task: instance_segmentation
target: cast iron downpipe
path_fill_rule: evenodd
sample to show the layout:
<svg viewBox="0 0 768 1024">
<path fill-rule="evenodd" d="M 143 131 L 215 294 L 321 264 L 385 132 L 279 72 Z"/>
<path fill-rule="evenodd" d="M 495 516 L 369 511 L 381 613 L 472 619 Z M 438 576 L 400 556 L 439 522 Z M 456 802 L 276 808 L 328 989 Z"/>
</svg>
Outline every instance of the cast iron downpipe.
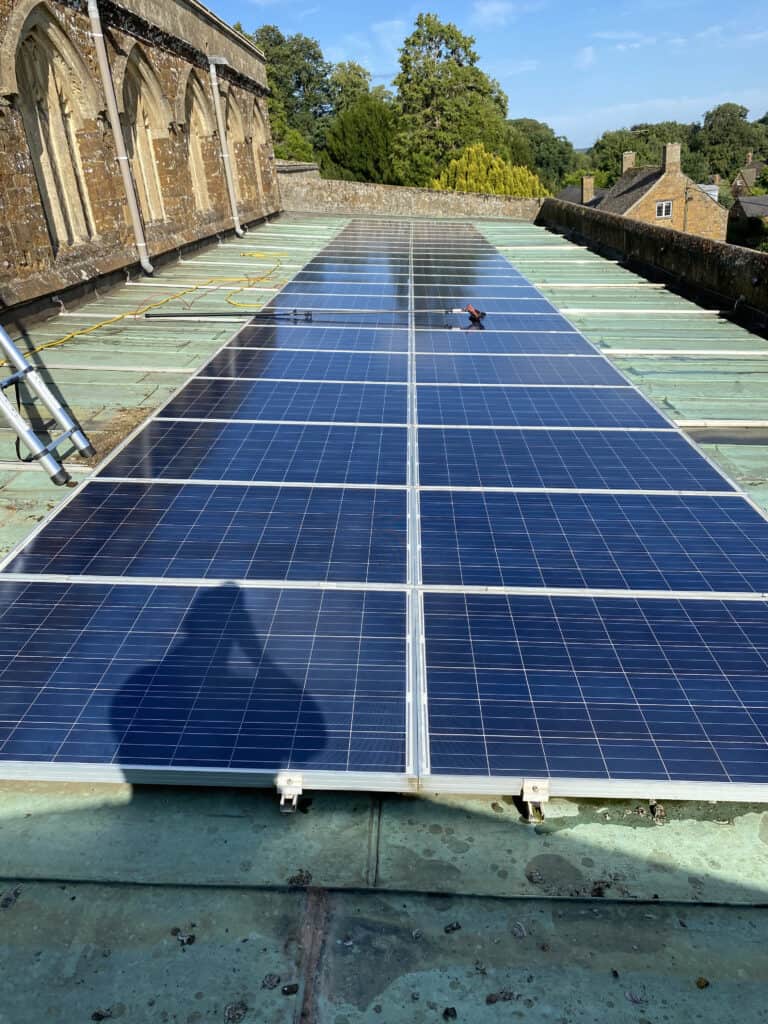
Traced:
<svg viewBox="0 0 768 1024">
<path fill-rule="evenodd" d="M 146 274 L 151 275 L 154 269 L 151 263 L 128 157 L 125 145 L 112 76 L 106 50 L 97 0 L 88 0 L 88 10 L 104 93 L 116 151 L 118 164 L 121 174 L 132 227 L 140 264 Z"/>
<path fill-rule="evenodd" d="M 240 223 L 237 206 L 237 202 L 232 171 L 225 123 L 221 106 L 216 65 L 228 63 L 226 59 L 221 57 L 209 57 L 209 64 L 210 75 L 214 106 L 220 142 L 220 146 L 235 232 L 238 237 L 243 237 L 245 232 Z"/>
</svg>

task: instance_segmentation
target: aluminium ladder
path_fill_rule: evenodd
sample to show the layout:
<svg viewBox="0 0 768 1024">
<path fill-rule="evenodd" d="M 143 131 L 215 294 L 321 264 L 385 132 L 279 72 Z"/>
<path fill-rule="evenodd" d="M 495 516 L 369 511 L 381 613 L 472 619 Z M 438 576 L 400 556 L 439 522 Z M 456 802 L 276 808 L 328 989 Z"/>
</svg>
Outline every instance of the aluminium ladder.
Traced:
<svg viewBox="0 0 768 1024">
<path fill-rule="evenodd" d="M 95 454 L 95 450 L 88 439 L 47 385 L 38 370 L 26 360 L 5 330 L 0 325 L 0 354 L 15 369 L 10 376 L 0 382 L 0 412 L 19 438 L 30 451 L 30 457 L 23 461 L 38 461 L 54 483 L 60 485 L 68 483 L 71 477 L 54 453 L 60 444 L 69 438 L 80 455 L 87 458 Z M 4 394 L 6 388 L 17 385 L 23 381 L 35 396 L 46 408 L 63 432 L 46 445 Z"/>
</svg>

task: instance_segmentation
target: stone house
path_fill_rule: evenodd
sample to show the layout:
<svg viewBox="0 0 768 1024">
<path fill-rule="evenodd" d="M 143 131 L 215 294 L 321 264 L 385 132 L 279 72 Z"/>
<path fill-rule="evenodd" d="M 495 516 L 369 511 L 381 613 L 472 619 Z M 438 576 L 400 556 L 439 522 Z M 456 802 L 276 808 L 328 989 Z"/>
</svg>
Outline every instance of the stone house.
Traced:
<svg viewBox="0 0 768 1024">
<path fill-rule="evenodd" d="M 582 180 L 581 203 L 608 213 L 618 214 L 656 226 L 685 232 L 720 241 L 726 238 L 728 212 L 720 203 L 681 171 L 681 144 L 671 143 L 664 147 L 661 166 L 636 167 L 634 151 L 625 152 L 622 157 L 622 174 L 609 190 L 594 190 L 594 180 L 588 175 Z M 561 193 L 557 198 L 568 198 Z"/>
<path fill-rule="evenodd" d="M 731 191 L 734 198 L 745 195 L 749 195 L 754 187 L 757 179 L 763 172 L 768 167 L 768 163 L 760 160 L 755 160 L 753 152 L 749 151 L 746 156 L 745 166 L 739 170 L 731 184 Z"/>
<path fill-rule="evenodd" d="M 768 195 L 743 196 L 737 198 L 729 212 L 728 231 L 728 241 L 736 244 L 754 247 L 768 240 Z"/>
<path fill-rule="evenodd" d="M 255 45 L 195 0 L 136 0 L 73 2 L 65 0 L 0 0 L 0 148 L 6 157 L 0 164 L 0 310 L 65 289 L 198 242 L 277 212 L 280 202 L 266 102 L 267 91 L 265 59 Z"/>
</svg>

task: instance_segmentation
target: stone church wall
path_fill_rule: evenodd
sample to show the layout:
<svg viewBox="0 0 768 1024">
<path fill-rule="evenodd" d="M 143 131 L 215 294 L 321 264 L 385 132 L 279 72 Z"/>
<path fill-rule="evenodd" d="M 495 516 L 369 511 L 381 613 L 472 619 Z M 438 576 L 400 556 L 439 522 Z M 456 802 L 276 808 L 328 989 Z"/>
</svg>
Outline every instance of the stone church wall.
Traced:
<svg viewBox="0 0 768 1024">
<path fill-rule="evenodd" d="M 137 256 L 96 57 L 85 0 L 0 0 L 0 312 L 136 264 Z M 151 256 L 157 256 L 232 230 L 233 222 L 224 177 L 207 60 L 208 56 L 224 56 L 229 64 L 219 68 L 221 103 L 225 112 L 240 220 L 246 225 L 278 211 L 281 207 L 266 102 L 264 56 L 245 39 L 194 0 L 125 0 L 118 5 L 102 0 L 99 5 L 120 114 Z"/>
</svg>

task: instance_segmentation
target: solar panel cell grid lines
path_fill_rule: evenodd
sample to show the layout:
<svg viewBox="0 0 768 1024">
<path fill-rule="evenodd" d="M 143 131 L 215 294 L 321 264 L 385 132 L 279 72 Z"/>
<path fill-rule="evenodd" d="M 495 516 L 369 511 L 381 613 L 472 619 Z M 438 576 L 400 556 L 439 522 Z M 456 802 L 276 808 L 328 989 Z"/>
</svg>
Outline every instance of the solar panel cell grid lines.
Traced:
<svg viewBox="0 0 768 1024">
<path fill-rule="evenodd" d="M 361 219 L 351 221 L 127 443 L 3 565 L 0 581 L 0 772 L 60 771 L 67 777 L 196 778 L 271 783 L 282 768 L 301 773 L 309 787 L 477 791 L 538 778 L 563 794 L 662 793 L 703 796 L 722 783 L 733 799 L 752 799 L 768 781 L 768 711 L 764 683 L 768 654 L 768 521 L 469 223 Z M 482 330 L 470 330 L 466 315 L 450 311 L 469 302 L 487 311 Z"/>
</svg>

